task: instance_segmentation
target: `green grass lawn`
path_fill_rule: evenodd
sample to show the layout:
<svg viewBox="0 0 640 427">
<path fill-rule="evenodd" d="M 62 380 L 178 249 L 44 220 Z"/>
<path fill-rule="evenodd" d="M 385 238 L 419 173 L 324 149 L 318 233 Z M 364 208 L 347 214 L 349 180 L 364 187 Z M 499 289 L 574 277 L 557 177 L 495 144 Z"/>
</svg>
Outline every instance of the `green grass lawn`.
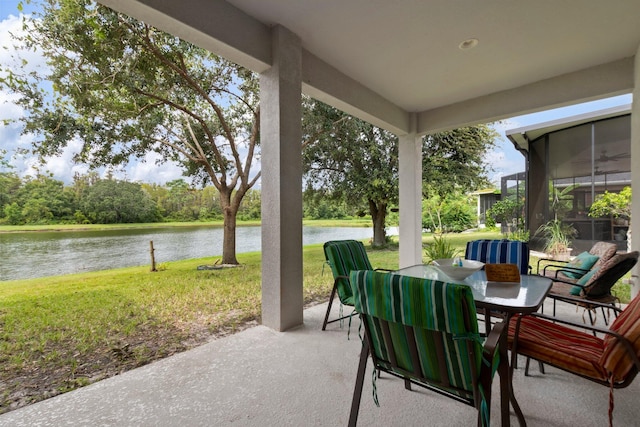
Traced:
<svg viewBox="0 0 640 427">
<path fill-rule="evenodd" d="M 0 284 L 0 383 L 0 413 L 36 401 L 73 389 L 190 348 L 214 337 L 234 332 L 259 321 L 261 305 L 261 253 L 237 254 L 241 267 L 216 270 L 196 270 L 199 265 L 213 264 L 214 258 L 170 262 L 161 264 L 159 272 L 150 272 L 148 266 L 16 281 L 7 281 Z M 304 302 L 308 305 L 327 300 L 332 284 L 331 270 L 324 265 L 323 245 L 318 244 L 304 247 Z M 371 261 L 397 267 L 397 249 L 373 251 Z"/>
<path fill-rule="evenodd" d="M 214 258 L 170 262 L 161 264 L 159 272 L 150 272 L 147 266 L 0 283 L 0 384 L 0 413 L 36 401 L 79 387 L 187 349 L 218 336 L 234 332 L 259 322 L 261 306 L 261 253 L 237 254 L 241 267 L 216 270 L 196 270 L 199 265 L 213 264 Z M 303 263 L 303 281 L 304 303 L 308 305 L 327 301 L 333 282 L 330 269 L 325 265 L 322 244 L 304 246 Z M 399 266 L 397 244 L 386 249 L 373 250 L 367 246 L 372 266 L 395 269 Z M 450 235 L 450 242 L 463 253 L 467 241 L 482 238 L 500 238 L 497 232 Z M 422 240 L 428 244 L 433 238 L 426 235 Z"/>
</svg>

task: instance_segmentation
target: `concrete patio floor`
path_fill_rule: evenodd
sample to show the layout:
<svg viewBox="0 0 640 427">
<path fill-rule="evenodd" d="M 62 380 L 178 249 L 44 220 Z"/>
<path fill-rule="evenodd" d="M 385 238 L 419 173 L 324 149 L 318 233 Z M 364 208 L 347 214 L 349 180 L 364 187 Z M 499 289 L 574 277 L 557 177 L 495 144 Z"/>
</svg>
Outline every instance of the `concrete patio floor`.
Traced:
<svg viewBox="0 0 640 427">
<path fill-rule="evenodd" d="M 337 323 L 330 324 L 327 331 L 320 331 L 326 303 L 305 310 L 303 327 L 281 334 L 261 325 L 77 390 L 1 415 L 0 426 L 213 426 L 226 425 L 249 426 L 343 426 L 347 423 L 361 344 L 358 335 L 358 319 L 354 320 L 349 341 L 346 326 L 342 330 Z M 607 426 L 609 389 L 547 366 L 545 375 L 539 374 L 537 364 L 532 364 L 532 376 L 524 377 L 524 369 L 515 370 L 514 379 L 515 392 L 529 426 Z M 376 381 L 380 408 L 373 403 L 370 372 L 365 383 L 359 420 L 361 426 L 470 426 L 476 423 L 476 410 L 426 390 L 405 391 L 402 381 L 386 375 Z M 640 378 L 629 387 L 615 391 L 614 426 L 640 425 Z M 492 409 L 492 423 L 499 424 L 498 384 L 496 379 Z M 579 317 L 574 308 L 564 304 L 564 312 Z M 518 424 L 512 410 L 511 422 Z"/>
</svg>

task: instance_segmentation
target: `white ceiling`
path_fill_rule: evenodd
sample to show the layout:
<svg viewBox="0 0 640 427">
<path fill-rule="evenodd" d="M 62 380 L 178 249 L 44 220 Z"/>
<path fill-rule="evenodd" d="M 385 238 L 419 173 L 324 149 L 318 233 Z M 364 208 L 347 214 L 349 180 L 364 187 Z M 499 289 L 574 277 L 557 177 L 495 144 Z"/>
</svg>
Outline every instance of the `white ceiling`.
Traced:
<svg viewBox="0 0 640 427">
<path fill-rule="evenodd" d="M 634 57 L 640 45 L 640 0 L 257 0 L 100 0 L 100 2 L 186 39 L 259 72 L 269 67 L 271 60 L 270 29 L 279 24 L 300 37 L 303 53 L 303 80 L 307 93 L 398 133 L 410 131 L 416 121 L 418 132 L 425 132 L 512 116 L 630 92 L 634 81 Z M 457 47 L 469 37 L 480 40 L 475 48 L 463 51 Z"/>
<path fill-rule="evenodd" d="M 301 37 L 303 47 L 328 63 L 407 111 L 419 112 L 505 90 L 634 55 L 640 44 L 640 0 L 575 0 L 571 1 L 545 0 L 528 1 L 498 0 L 484 1 L 466 0 L 228 0 L 235 6 L 268 25 L 281 24 Z M 475 37 L 480 42 L 475 48 L 465 51 L 458 49 L 460 42 Z"/>
</svg>

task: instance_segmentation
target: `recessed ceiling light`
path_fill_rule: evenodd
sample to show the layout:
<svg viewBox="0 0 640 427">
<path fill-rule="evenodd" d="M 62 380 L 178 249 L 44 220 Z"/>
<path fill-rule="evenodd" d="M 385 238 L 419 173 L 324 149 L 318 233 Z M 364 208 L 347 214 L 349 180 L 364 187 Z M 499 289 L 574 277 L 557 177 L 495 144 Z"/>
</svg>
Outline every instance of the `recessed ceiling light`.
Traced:
<svg viewBox="0 0 640 427">
<path fill-rule="evenodd" d="M 474 48 L 479 42 L 479 40 L 475 38 L 471 38 L 463 41 L 459 44 L 459 49 L 464 50 L 468 50 Z"/>
</svg>

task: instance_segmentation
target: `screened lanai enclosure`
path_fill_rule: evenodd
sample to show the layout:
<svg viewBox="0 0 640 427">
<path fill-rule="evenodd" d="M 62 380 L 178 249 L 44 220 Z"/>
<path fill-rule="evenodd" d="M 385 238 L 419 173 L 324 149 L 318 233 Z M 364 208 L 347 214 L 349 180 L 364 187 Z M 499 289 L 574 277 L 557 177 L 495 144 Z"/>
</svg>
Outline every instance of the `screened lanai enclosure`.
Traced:
<svg viewBox="0 0 640 427">
<path fill-rule="evenodd" d="M 532 248 L 539 249 L 543 246 L 540 236 L 534 236 L 539 227 L 550 220 L 557 219 L 568 225 L 572 225 L 576 232 L 573 242 L 574 253 L 589 249 L 595 241 L 614 241 L 621 250 L 626 250 L 629 230 L 629 218 L 619 217 L 594 217 L 589 215 L 591 205 L 598 196 L 606 191 L 616 193 L 631 184 L 631 123 L 630 106 L 625 106 L 588 114 L 507 131 L 507 136 L 527 158 L 526 187 L 526 226 L 533 237 L 531 242 Z"/>
<path fill-rule="evenodd" d="M 501 222 L 501 232 L 507 235 L 511 235 L 515 232 L 527 230 L 526 200 L 527 202 L 526 175 L 525 171 L 501 177 L 501 200 L 509 202 L 509 211 L 508 218 Z"/>
</svg>

